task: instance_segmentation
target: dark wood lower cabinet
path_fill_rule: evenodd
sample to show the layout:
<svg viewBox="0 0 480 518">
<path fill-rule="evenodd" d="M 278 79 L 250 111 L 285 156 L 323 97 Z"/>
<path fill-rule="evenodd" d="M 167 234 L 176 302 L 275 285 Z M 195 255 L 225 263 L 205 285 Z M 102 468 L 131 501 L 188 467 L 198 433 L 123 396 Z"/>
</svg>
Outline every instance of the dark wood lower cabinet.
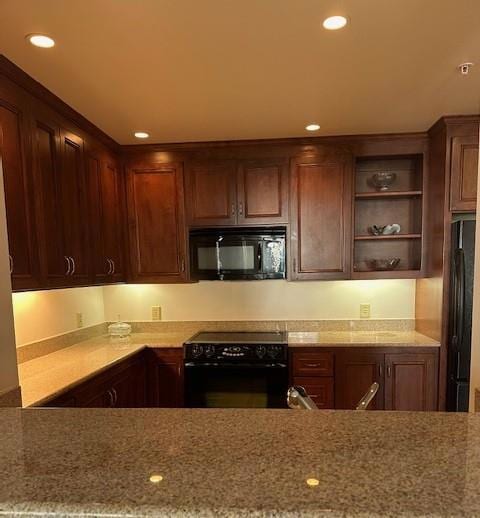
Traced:
<svg viewBox="0 0 480 518">
<path fill-rule="evenodd" d="M 86 381 L 74 388 L 42 405 L 46 407 L 66 407 L 99 408 L 113 407 L 122 408 L 146 407 L 146 370 L 145 357 L 142 353 L 132 357 Z"/>
<path fill-rule="evenodd" d="M 374 382 L 378 382 L 380 386 L 374 399 L 369 406 L 370 410 L 437 411 L 438 369 L 438 350 L 429 348 L 400 347 L 396 348 L 337 348 L 329 350 L 323 349 L 320 352 L 318 347 L 303 347 L 290 351 L 290 380 L 292 384 L 303 386 L 319 408 L 355 409 L 360 400 Z"/>
<path fill-rule="evenodd" d="M 385 410 L 433 411 L 437 409 L 437 379 L 438 365 L 436 353 L 394 353 L 385 355 Z"/>
<path fill-rule="evenodd" d="M 295 377 L 292 384 L 301 386 L 305 389 L 318 408 L 323 409 L 334 409 L 334 382 L 332 377 Z"/>
<path fill-rule="evenodd" d="M 149 406 L 156 407 L 167 408 L 184 407 L 183 372 L 183 349 L 175 348 L 159 348 L 147 350 L 148 366 L 148 378 L 149 396 L 148 400 Z"/>
<path fill-rule="evenodd" d="M 382 410 L 384 407 L 384 384 L 383 380 L 384 368 L 384 353 L 380 352 L 366 352 L 359 349 L 343 350 L 335 355 L 335 378 L 336 382 L 335 399 L 335 408 L 340 409 L 355 409 L 360 400 L 374 382 L 378 382 L 380 386 L 376 396 L 369 406 L 369 410 Z"/>
</svg>

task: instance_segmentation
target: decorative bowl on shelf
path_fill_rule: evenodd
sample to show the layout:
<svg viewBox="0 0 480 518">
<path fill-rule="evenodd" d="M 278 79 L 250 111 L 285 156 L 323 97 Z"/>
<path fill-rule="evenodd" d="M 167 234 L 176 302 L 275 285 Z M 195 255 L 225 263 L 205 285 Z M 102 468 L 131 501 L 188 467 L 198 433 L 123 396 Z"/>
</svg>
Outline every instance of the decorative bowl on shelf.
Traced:
<svg viewBox="0 0 480 518">
<path fill-rule="evenodd" d="M 366 261 L 369 267 L 374 270 L 384 271 L 388 271 L 393 270 L 398 266 L 400 262 L 400 258 L 385 258 L 383 259 L 371 259 Z"/>
<path fill-rule="evenodd" d="M 395 223 L 393 224 L 381 226 L 379 225 L 372 225 L 370 228 L 369 226 L 369 230 L 373 235 L 377 236 L 382 235 L 389 235 L 398 234 L 401 230 L 401 226 Z"/>
<path fill-rule="evenodd" d="M 380 172 L 374 174 L 371 179 L 371 182 L 376 189 L 380 191 L 384 191 L 388 190 L 395 180 L 397 176 L 396 173 L 390 172 Z"/>
</svg>

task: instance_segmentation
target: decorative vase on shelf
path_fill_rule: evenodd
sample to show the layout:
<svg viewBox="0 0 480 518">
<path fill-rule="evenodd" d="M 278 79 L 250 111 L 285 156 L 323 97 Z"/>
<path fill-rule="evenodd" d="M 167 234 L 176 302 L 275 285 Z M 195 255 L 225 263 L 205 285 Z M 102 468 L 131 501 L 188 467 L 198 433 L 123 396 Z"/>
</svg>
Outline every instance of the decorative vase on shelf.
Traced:
<svg viewBox="0 0 480 518">
<path fill-rule="evenodd" d="M 393 184 L 397 177 L 396 173 L 390 172 L 380 172 L 374 174 L 371 179 L 371 182 L 376 189 L 381 192 L 387 191 L 392 184 Z"/>
</svg>

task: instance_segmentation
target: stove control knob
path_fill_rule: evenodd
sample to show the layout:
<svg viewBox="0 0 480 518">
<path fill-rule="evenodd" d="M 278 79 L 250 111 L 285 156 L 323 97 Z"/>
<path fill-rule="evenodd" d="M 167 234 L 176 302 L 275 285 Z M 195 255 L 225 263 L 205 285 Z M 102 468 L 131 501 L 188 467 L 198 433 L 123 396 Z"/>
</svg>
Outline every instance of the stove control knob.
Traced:
<svg viewBox="0 0 480 518">
<path fill-rule="evenodd" d="M 258 345 L 255 351 L 256 355 L 259 359 L 263 359 L 266 353 L 266 347 L 263 345 Z"/>
<path fill-rule="evenodd" d="M 268 356 L 272 359 L 277 359 L 280 355 L 282 351 L 282 349 L 280 346 L 272 345 L 268 347 Z"/>
<path fill-rule="evenodd" d="M 211 358 L 215 353 L 215 346 L 211 344 L 205 346 L 205 354 L 207 358 Z"/>
<path fill-rule="evenodd" d="M 193 344 L 192 347 L 191 351 L 194 358 L 198 358 L 201 357 L 204 351 L 203 346 L 198 344 Z"/>
</svg>

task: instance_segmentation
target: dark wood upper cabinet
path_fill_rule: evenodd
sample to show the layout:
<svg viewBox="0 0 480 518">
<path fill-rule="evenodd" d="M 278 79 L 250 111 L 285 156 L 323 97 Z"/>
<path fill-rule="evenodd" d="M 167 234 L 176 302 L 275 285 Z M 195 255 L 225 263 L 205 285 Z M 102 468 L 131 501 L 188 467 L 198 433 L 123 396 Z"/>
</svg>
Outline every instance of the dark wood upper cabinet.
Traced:
<svg viewBox="0 0 480 518">
<path fill-rule="evenodd" d="M 451 140 L 451 175 L 450 198 L 450 211 L 470 212 L 476 211 L 478 167 L 479 143 L 478 127 L 476 133 L 469 136 L 454 136 Z"/>
<path fill-rule="evenodd" d="M 351 259 L 352 196 L 352 162 L 349 156 L 335 155 L 331 157 L 308 156 L 292 159 L 291 174 L 291 232 L 290 249 L 291 279 L 297 280 L 328 279 L 344 279 L 350 277 Z"/>
<path fill-rule="evenodd" d="M 46 285 L 52 287 L 83 285 L 88 284 L 90 280 L 88 233 L 88 212 L 86 200 L 86 178 L 83 151 L 83 139 L 71 131 L 65 130 L 57 119 L 46 111 L 35 112 L 33 123 L 33 148 L 37 218 L 39 225 L 39 240 L 41 244 L 42 272 Z"/>
<path fill-rule="evenodd" d="M 191 226 L 217 226 L 287 224 L 288 220 L 288 161 L 281 159 L 255 159 L 239 161 L 223 160 L 189 164 L 187 172 L 187 197 L 188 221 Z"/>
<path fill-rule="evenodd" d="M 385 355 L 385 410 L 422 411 L 437 411 L 437 357 L 436 353 L 394 353 Z"/>
<path fill-rule="evenodd" d="M 237 186 L 237 223 L 242 224 L 288 224 L 288 160 L 253 160 L 240 163 L 238 171 Z"/>
<path fill-rule="evenodd" d="M 88 150 L 87 161 L 89 192 L 89 200 L 91 215 L 91 227 L 93 229 L 94 255 L 93 267 L 94 283 L 121 282 L 125 277 L 123 254 L 123 181 L 117 158 L 104 149 L 93 148 Z"/>
<path fill-rule="evenodd" d="M 205 163 L 193 163 L 188 166 L 186 178 L 186 196 L 188 212 L 188 220 L 190 225 L 199 226 L 206 226 L 231 225 L 236 223 L 236 170 L 234 162 L 212 162 Z"/>
<path fill-rule="evenodd" d="M 132 281 L 137 282 L 180 282 L 186 280 L 186 241 L 184 215 L 183 169 L 181 163 L 145 163 L 129 165 L 127 176 L 127 193 L 129 224 L 129 241 Z"/>
<path fill-rule="evenodd" d="M 360 400 L 365 394 L 374 382 L 378 382 L 380 387 L 368 410 L 382 410 L 384 407 L 384 354 L 351 349 L 342 351 L 335 355 L 335 408 L 340 409 L 355 409 Z"/>
<path fill-rule="evenodd" d="M 21 101 L 0 88 L 0 144 L 0 159 L 3 172 L 10 265 L 12 284 L 13 290 L 32 289 L 40 287 L 39 261 L 33 213 L 31 177 L 26 174 L 30 169 L 28 135 L 28 123 L 20 105 Z"/>
</svg>

